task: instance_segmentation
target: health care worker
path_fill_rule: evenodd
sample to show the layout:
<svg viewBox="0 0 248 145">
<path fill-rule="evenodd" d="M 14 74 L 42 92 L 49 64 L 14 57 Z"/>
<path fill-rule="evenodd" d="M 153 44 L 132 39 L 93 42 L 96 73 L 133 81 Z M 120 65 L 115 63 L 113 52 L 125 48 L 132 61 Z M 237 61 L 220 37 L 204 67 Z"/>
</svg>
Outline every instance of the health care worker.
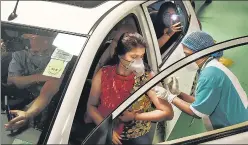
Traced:
<svg viewBox="0 0 248 145">
<path fill-rule="evenodd" d="M 218 129 L 243 122 L 248 121 L 248 99 L 246 94 L 235 75 L 227 68 L 218 61 L 217 59 L 222 56 L 222 52 L 219 52 L 200 59 L 196 61 L 192 64 L 188 66 L 189 69 L 198 70 L 199 74 L 195 93 L 195 97 L 188 95 L 184 93 L 179 90 L 178 80 L 173 76 L 169 84 L 169 90 L 174 95 L 168 95 L 164 98 L 173 104 L 181 110 L 186 113 L 197 118 L 202 118 L 208 130 Z M 185 55 L 189 55 L 196 52 L 211 46 L 214 45 L 214 41 L 212 37 L 206 33 L 201 31 L 197 31 L 190 34 L 182 41 L 183 49 Z"/>
</svg>

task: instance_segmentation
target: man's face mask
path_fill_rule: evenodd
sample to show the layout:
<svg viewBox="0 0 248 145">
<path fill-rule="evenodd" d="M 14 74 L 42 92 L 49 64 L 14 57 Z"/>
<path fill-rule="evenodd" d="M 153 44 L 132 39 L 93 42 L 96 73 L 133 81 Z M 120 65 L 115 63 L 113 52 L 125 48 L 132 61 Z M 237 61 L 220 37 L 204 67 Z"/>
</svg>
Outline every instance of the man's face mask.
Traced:
<svg viewBox="0 0 248 145">
<path fill-rule="evenodd" d="M 126 60 L 122 58 L 124 60 L 130 63 L 126 64 L 128 65 L 124 65 L 126 69 L 127 69 L 135 73 L 136 76 L 138 77 L 142 76 L 145 72 L 145 67 L 142 59 L 140 58 L 136 59 L 132 61 L 131 62 Z"/>
<path fill-rule="evenodd" d="M 199 70 L 199 67 L 196 62 L 194 62 L 186 66 L 186 69 L 191 72 L 191 71 L 195 71 Z M 187 56 L 184 52 L 182 48 L 180 52 L 183 57 L 182 58 L 186 57 Z"/>
<path fill-rule="evenodd" d="M 195 63 L 197 62 L 194 62 L 186 66 L 186 69 L 189 71 L 195 71 L 199 70 L 199 66 Z"/>
</svg>

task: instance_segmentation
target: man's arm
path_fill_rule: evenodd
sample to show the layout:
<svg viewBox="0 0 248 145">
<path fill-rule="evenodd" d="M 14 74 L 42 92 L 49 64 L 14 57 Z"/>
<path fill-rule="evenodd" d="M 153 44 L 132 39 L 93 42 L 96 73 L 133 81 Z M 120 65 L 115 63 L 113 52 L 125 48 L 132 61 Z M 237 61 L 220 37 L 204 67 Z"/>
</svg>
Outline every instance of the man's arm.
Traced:
<svg viewBox="0 0 248 145">
<path fill-rule="evenodd" d="M 13 84 L 18 88 L 23 89 L 21 88 L 25 88 L 33 84 L 40 82 L 44 82 L 52 79 L 51 77 L 45 76 L 41 74 L 33 74 L 35 75 L 23 76 L 9 76 L 7 80 L 8 85 L 12 85 Z"/>
<path fill-rule="evenodd" d="M 199 79 L 198 83 L 198 87 L 197 87 L 195 99 L 193 103 L 189 103 L 177 97 L 174 98 L 172 102 L 173 104 L 181 110 L 190 115 L 199 118 L 197 117 L 201 117 L 201 118 L 209 115 L 213 112 L 218 104 L 219 101 L 221 96 L 221 92 L 222 90 L 219 84 L 219 77 L 213 78 L 212 75 L 208 75 L 210 76 L 203 76 Z M 187 97 L 185 98 L 190 100 L 190 99 L 189 95 L 185 95 L 182 97 Z"/>
<path fill-rule="evenodd" d="M 8 85 L 12 85 L 13 84 L 18 88 L 20 89 L 25 88 L 37 82 L 38 82 L 37 75 L 31 75 L 29 76 L 18 76 L 8 77 L 7 82 Z"/>
<path fill-rule="evenodd" d="M 40 92 L 40 95 L 36 98 L 34 102 L 31 106 L 27 111 L 27 117 L 29 118 L 37 116 L 50 102 L 52 98 L 59 90 L 62 80 L 63 79 L 53 79 L 48 81 L 47 81 L 42 88 Z"/>
<path fill-rule="evenodd" d="M 7 84 L 10 85 L 14 85 L 18 88 L 23 89 L 21 88 L 25 88 L 35 83 L 41 82 L 45 82 L 53 78 L 45 76 L 44 76 L 40 74 L 35 74 L 26 76 L 22 76 L 24 75 L 25 68 L 23 68 L 23 65 L 25 57 L 26 57 L 24 51 L 20 51 L 18 52 L 14 52 L 12 55 L 12 59 L 9 65 L 8 71 L 8 75 Z"/>
<path fill-rule="evenodd" d="M 183 100 L 178 97 L 175 97 L 172 102 L 175 106 L 184 112 L 191 116 L 194 116 L 196 118 L 201 118 L 197 116 L 190 108 L 190 106 L 191 104 Z"/>
<path fill-rule="evenodd" d="M 185 101 L 189 103 L 193 103 L 195 100 L 196 99 L 192 96 L 185 93 L 181 92 L 179 96 L 178 97 L 184 101 Z"/>
<path fill-rule="evenodd" d="M 61 84 L 62 79 L 54 79 L 46 82 L 42 88 L 40 94 L 35 100 L 34 102 L 29 109 L 25 112 L 26 111 L 16 110 L 12 110 L 10 111 L 12 115 L 13 114 L 17 116 L 14 118 L 6 124 L 5 125 L 5 129 L 8 130 L 14 130 L 19 128 L 26 124 L 27 120 L 32 118 L 38 115 L 50 102 L 52 98 L 58 91 Z"/>
</svg>

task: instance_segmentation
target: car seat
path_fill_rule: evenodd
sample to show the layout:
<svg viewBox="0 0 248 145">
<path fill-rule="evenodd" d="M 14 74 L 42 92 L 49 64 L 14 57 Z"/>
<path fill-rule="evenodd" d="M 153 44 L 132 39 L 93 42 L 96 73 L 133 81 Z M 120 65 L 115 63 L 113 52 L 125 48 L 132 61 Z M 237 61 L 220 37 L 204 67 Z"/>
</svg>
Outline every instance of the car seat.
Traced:
<svg viewBox="0 0 248 145">
<path fill-rule="evenodd" d="M 115 31 L 115 29 L 111 32 L 106 40 L 106 41 L 99 49 L 92 64 L 91 69 L 88 76 L 86 77 L 88 78 L 85 83 L 78 105 L 73 124 L 71 132 L 71 140 L 74 140 L 74 142 L 82 142 L 82 138 L 80 139 L 81 138 L 75 136 L 78 132 L 77 130 L 83 127 L 84 125 L 84 114 L 86 113 L 87 107 L 88 98 L 90 93 L 91 85 L 91 79 L 100 68 L 104 66 L 109 64 L 112 59 L 114 55 L 116 46 L 117 46 L 117 42 L 122 34 L 126 32 L 137 32 L 137 29 L 134 27 L 132 27 L 136 25 L 132 25 L 132 20 L 127 20 L 121 24 L 120 23 Z M 99 61 L 96 60 L 100 57 Z M 93 72 L 93 74 L 90 73 Z"/>
<path fill-rule="evenodd" d="M 29 103 L 30 99 L 30 97 L 33 97 L 27 90 L 23 89 L 18 89 L 17 87 L 13 86 L 7 85 L 8 72 L 8 68 L 10 63 L 12 59 L 12 53 L 16 51 L 20 51 L 30 46 L 29 41 L 25 39 L 21 39 L 17 37 L 13 38 L 9 38 L 11 39 L 5 41 L 6 51 L 8 51 L 1 55 L 1 91 L 1 98 L 2 110 L 5 110 L 3 103 L 5 102 L 5 96 L 7 96 L 9 105 L 11 109 L 23 109 L 21 108 L 25 107 L 26 103 Z M 18 96 L 22 93 L 22 97 Z"/>
<path fill-rule="evenodd" d="M 115 53 L 115 48 L 117 47 L 117 43 L 121 35 L 126 32 L 137 32 L 137 30 L 132 26 L 134 25 L 128 24 L 123 24 L 125 25 L 121 25 L 121 27 L 115 31 L 112 32 L 109 37 L 110 40 L 105 43 L 104 52 L 103 52 L 99 61 L 94 72 L 94 74 L 102 67 L 106 65 L 108 65 L 109 61 L 111 61 Z"/>
</svg>

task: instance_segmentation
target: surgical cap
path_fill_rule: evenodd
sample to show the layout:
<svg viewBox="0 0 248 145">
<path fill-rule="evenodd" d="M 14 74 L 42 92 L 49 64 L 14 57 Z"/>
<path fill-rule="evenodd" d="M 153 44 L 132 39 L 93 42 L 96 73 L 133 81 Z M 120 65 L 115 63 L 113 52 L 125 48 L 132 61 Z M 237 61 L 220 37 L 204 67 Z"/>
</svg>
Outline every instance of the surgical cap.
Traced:
<svg viewBox="0 0 248 145">
<path fill-rule="evenodd" d="M 202 31 L 196 31 L 194 32 L 193 32 L 188 35 L 182 40 L 182 44 L 186 46 L 186 47 L 190 49 L 194 52 L 196 52 L 207 48 L 215 44 L 214 39 L 208 34 Z M 223 53 L 222 51 L 220 52 L 218 52 L 211 54 L 211 56 L 217 58 L 222 57 Z"/>
</svg>

